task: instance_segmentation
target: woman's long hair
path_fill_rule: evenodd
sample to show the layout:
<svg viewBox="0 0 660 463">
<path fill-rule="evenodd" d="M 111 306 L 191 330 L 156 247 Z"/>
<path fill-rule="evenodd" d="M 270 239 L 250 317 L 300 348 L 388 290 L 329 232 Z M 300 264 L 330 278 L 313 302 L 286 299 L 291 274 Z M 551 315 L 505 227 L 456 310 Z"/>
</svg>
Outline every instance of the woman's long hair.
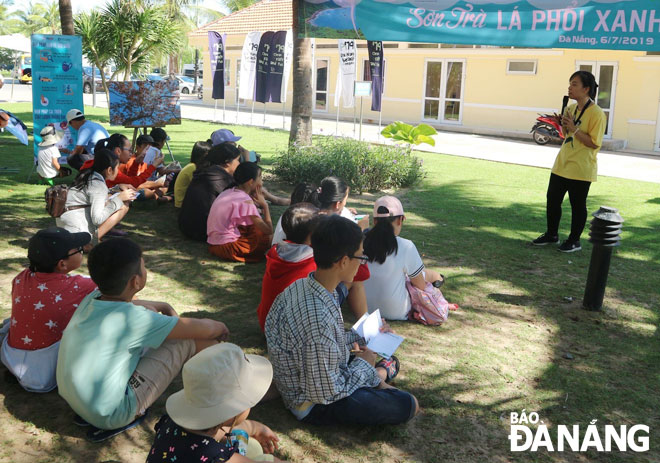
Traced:
<svg viewBox="0 0 660 463">
<path fill-rule="evenodd" d="M 363 244 L 364 254 L 368 257 L 370 262 L 376 262 L 382 265 L 388 256 L 398 252 L 398 244 L 393 226 L 393 222 L 402 216 L 391 216 L 389 217 L 380 217 L 374 218 L 374 225 L 366 234 Z"/>
<path fill-rule="evenodd" d="M 103 148 L 99 150 L 95 150 L 94 162 L 92 167 L 79 172 L 78 176 L 75 179 L 72 188 L 79 189 L 85 188 L 94 172 L 98 172 L 105 177 L 104 171 L 111 167 L 114 169 L 119 163 L 119 159 L 116 154 L 106 148 Z"/>
<path fill-rule="evenodd" d="M 331 176 L 323 179 L 320 185 L 318 195 L 318 200 L 320 204 L 320 209 L 325 210 L 329 209 L 331 205 L 344 199 L 348 191 L 348 186 L 345 181 L 337 177 Z"/>
</svg>

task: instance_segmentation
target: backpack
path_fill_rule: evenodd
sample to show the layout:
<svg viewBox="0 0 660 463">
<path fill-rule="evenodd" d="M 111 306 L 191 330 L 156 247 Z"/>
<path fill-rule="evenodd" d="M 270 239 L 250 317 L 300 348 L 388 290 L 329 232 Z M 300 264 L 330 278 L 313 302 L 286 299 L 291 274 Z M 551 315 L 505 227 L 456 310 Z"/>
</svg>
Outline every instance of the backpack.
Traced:
<svg viewBox="0 0 660 463">
<path fill-rule="evenodd" d="M 447 320 L 449 311 L 449 303 L 444 297 L 441 291 L 430 283 L 426 282 L 425 290 L 421 290 L 416 287 L 407 279 L 406 286 L 411 299 L 411 309 L 408 315 L 408 319 L 417 321 L 425 325 L 441 325 Z"/>
<path fill-rule="evenodd" d="M 68 187 L 65 185 L 56 185 L 46 189 L 45 194 L 46 210 L 52 218 L 59 218 L 66 210 L 65 206 L 68 192 Z"/>
</svg>

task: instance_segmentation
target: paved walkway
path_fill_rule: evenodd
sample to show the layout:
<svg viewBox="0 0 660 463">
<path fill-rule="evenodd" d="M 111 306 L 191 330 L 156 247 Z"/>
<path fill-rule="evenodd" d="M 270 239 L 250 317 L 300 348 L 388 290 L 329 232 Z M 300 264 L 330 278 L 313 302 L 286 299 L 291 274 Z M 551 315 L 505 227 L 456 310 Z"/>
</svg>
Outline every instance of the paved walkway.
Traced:
<svg viewBox="0 0 660 463">
<path fill-rule="evenodd" d="M 460 156 L 516 164 L 547 168 L 552 167 L 559 145 L 540 146 L 532 142 L 450 132 L 440 132 L 436 137 L 436 147 L 423 146 L 419 148 L 423 151 L 443 153 Z M 232 124 L 262 126 L 267 128 L 290 130 L 290 118 L 281 114 L 264 114 L 260 104 L 257 104 L 253 114 L 250 107 L 242 108 L 238 111 L 230 110 L 223 111 L 221 101 L 216 109 L 191 96 L 181 98 L 182 118 Z M 602 152 L 598 154 L 599 175 L 660 183 L 660 154 L 656 156 L 623 152 Z M 341 121 L 337 124 L 335 120 L 315 118 L 313 122 L 314 134 L 338 135 L 358 138 L 360 125 Z M 374 142 L 387 142 L 379 134 L 378 125 L 364 124 L 362 128 L 362 139 Z M 97 107 L 107 107 L 104 94 L 97 94 Z M 84 95 L 85 105 L 92 105 L 92 95 Z M 27 95 L 18 100 L 30 101 L 24 86 L 20 86 Z M 3 101 L 8 96 L 3 88 Z"/>
</svg>

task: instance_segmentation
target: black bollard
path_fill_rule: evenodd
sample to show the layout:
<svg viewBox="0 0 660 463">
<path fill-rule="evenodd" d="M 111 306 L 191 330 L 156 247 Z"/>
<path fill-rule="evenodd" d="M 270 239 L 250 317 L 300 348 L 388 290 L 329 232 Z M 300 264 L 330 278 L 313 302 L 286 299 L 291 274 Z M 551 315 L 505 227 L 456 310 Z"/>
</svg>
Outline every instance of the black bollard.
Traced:
<svg viewBox="0 0 660 463">
<path fill-rule="evenodd" d="M 610 266 L 612 249 L 620 244 L 623 219 L 615 208 L 601 206 L 599 210 L 592 214 L 594 218 L 590 223 L 589 241 L 593 243 L 593 247 L 585 291 L 583 302 L 583 307 L 588 310 L 601 310 Z"/>
</svg>

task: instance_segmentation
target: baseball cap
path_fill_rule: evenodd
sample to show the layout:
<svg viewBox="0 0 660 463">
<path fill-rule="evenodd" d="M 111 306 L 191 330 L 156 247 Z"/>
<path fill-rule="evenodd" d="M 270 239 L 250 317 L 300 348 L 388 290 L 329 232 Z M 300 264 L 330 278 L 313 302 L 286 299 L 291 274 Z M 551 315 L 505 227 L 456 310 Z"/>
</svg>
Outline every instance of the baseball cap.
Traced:
<svg viewBox="0 0 660 463">
<path fill-rule="evenodd" d="M 91 241 L 91 235 L 86 232 L 72 233 L 63 228 L 57 227 L 50 227 L 38 232 L 30 238 L 28 248 L 28 257 L 31 263 L 46 268 L 55 266 L 59 260 L 66 258 L 71 249 L 82 247 Z"/>
<path fill-rule="evenodd" d="M 381 217 L 404 216 L 404 211 L 402 205 L 398 198 L 391 196 L 384 196 L 375 201 L 374 208 L 373 217 Z"/>
<path fill-rule="evenodd" d="M 183 389 L 173 394 L 167 399 L 166 406 L 167 412 L 174 422 L 183 427 L 193 430 L 209 429 L 245 411 L 257 404 L 269 389 L 272 379 L 272 365 L 266 358 L 257 355 L 245 354 L 238 345 L 228 343 L 220 343 L 202 350 L 184 364 L 182 371 Z"/>
<path fill-rule="evenodd" d="M 152 136 L 143 134 L 143 135 L 138 136 L 136 142 L 136 146 L 145 144 L 149 143 L 150 144 L 154 143 L 154 140 Z"/>
<path fill-rule="evenodd" d="M 235 142 L 241 139 L 242 137 L 234 135 L 233 131 L 226 129 L 218 129 L 212 133 L 211 137 L 212 145 L 215 146 L 227 142 Z"/>
<path fill-rule="evenodd" d="M 77 109 L 72 109 L 67 112 L 66 117 L 66 121 L 70 124 L 71 120 L 76 119 L 82 116 L 85 116 L 83 112 Z"/>
</svg>

